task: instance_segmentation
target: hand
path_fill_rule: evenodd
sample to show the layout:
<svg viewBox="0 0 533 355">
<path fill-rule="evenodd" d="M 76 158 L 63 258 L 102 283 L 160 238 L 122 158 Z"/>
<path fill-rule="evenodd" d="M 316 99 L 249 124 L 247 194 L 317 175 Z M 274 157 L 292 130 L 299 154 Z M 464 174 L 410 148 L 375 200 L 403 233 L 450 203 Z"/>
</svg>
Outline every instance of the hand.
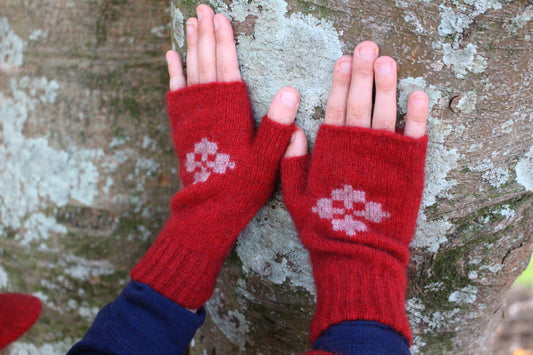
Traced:
<svg viewBox="0 0 533 355">
<path fill-rule="evenodd" d="M 217 275 L 239 234 L 271 195 L 279 172 L 279 165 L 294 130 L 293 124 L 299 103 L 299 94 L 294 88 L 286 87 L 276 93 L 268 112 L 256 131 L 246 85 L 241 79 L 231 25 L 223 14 L 215 14 L 207 5 L 200 5 L 197 9 L 198 18 L 187 19 L 187 80 L 184 75 L 179 55 L 171 50 L 167 54 L 171 90 L 167 96 L 168 108 L 173 139 L 180 165 L 180 173 L 184 187 L 173 197 L 171 217 L 155 242 L 131 272 L 132 279 L 149 285 L 155 290 L 188 309 L 194 310 L 202 306 L 212 293 Z"/>
<path fill-rule="evenodd" d="M 396 63 L 392 58 L 384 56 L 378 58 L 378 46 L 367 40 L 357 46 L 352 57 L 340 57 L 335 66 L 332 85 L 326 108 L 324 125 L 320 127 L 312 158 L 307 158 L 307 142 L 302 131 L 298 130 L 285 155 L 281 168 L 283 197 L 298 230 L 303 244 L 309 249 L 317 291 L 317 306 L 311 329 L 312 342 L 331 325 L 348 320 L 370 320 L 389 326 L 409 340 L 411 335 L 405 309 L 406 269 L 409 258 L 409 244 L 413 234 L 424 185 L 424 167 L 427 139 L 425 132 L 428 109 L 428 97 L 423 91 L 416 91 L 409 96 L 406 126 L 403 134 L 396 133 Z M 372 105 L 372 90 L 375 82 L 376 88 L 375 101 Z"/>
<path fill-rule="evenodd" d="M 189 86 L 214 82 L 225 82 L 242 81 L 239 69 L 235 44 L 231 24 L 224 14 L 215 14 L 209 6 L 202 4 L 197 7 L 197 18 L 192 17 L 186 21 L 187 47 L 186 63 L 187 69 L 187 79 L 185 77 L 180 56 L 176 51 L 170 50 L 166 55 L 170 80 L 170 91 L 175 91 Z M 299 94 L 297 90 L 291 87 L 284 87 L 275 95 L 268 112 L 268 117 L 274 121 L 288 126 L 294 122 L 299 102 Z"/>
<path fill-rule="evenodd" d="M 396 101 L 397 67 L 395 60 L 387 56 L 378 56 L 379 47 L 374 42 L 366 41 L 356 46 L 353 56 L 344 56 L 337 60 L 334 70 L 332 84 L 326 107 L 324 125 L 361 127 L 394 132 L 396 127 Z M 424 137 L 428 113 L 428 97 L 424 91 L 414 91 L 409 97 L 408 101 L 405 130 L 403 134 L 408 137 L 417 138 Z M 294 157 L 307 155 L 307 143 L 305 135 L 302 130 L 298 130 L 292 143 L 288 147 L 285 157 Z M 372 102 L 372 88 L 375 82 L 376 92 L 374 106 Z"/>
</svg>

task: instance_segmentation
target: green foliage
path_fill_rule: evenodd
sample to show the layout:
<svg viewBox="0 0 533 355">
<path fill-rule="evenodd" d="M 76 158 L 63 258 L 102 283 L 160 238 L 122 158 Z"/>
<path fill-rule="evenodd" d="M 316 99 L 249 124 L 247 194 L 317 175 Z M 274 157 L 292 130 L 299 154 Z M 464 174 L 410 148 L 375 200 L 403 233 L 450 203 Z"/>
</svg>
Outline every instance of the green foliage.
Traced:
<svg viewBox="0 0 533 355">
<path fill-rule="evenodd" d="M 516 284 L 528 287 L 532 287 L 533 289 L 533 254 L 527 268 L 515 282 Z"/>
</svg>

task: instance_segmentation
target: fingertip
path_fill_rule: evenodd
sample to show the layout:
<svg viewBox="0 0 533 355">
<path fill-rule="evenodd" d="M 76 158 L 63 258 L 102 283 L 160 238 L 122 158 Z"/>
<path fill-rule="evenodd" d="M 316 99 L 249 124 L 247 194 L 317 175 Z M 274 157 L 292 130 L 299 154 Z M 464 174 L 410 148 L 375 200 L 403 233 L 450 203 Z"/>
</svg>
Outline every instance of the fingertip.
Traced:
<svg viewBox="0 0 533 355">
<path fill-rule="evenodd" d="M 279 91 L 275 96 L 270 106 L 268 113 L 268 117 L 274 121 L 281 124 L 288 125 L 292 124 L 294 122 L 298 108 L 300 97 L 299 92 L 295 88 L 289 87 L 285 87 Z"/>
<path fill-rule="evenodd" d="M 428 97 L 426 93 L 424 91 L 420 90 L 416 90 L 412 92 L 409 97 L 409 100 L 414 100 L 418 101 L 422 103 L 427 103 L 428 101 Z"/>
<path fill-rule="evenodd" d="M 351 75 L 353 57 L 349 55 L 344 55 L 337 60 L 335 64 L 335 72 L 338 72 L 344 76 Z"/>
<path fill-rule="evenodd" d="M 200 20 L 204 14 L 207 15 L 214 15 L 214 13 L 213 9 L 209 6 L 205 4 L 201 4 L 196 7 L 196 13 Z"/>
<path fill-rule="evenodd" d="M 395 65 L 396 65 L 396 60 L 390 56 L 384 55 L 379 57 L 374 61 L 374 66 L 376 69 L 379 65 L 380 64 L 385 63 L 389 63 Z"/>
<path fill-rule="evenodd" d="M 419 122 L 423 122 L 427 121 L 427 118 L 429 106 L 429 100 L 427 95 L 424 91 L 418 90 L 411 93 L 408 99 L 407 112 L 407 118 L 410 118 L 415 121 Z"/>
<path fill-rule="evenodd" d="M 185 86 L 186 84 L 185 78 L 183 73 L 183 69 L 180 57 L 178 53 L 173 50 L 168 50 L 165 56 L 167 61 L 169 75 L 170 79 L 169 81 L 170 91 L 174 91 L 179 89 Z"/>
<path fill-rule="evenodd" d="M 221 24 L 230 23 L 229 19 L 227 18 L 225 14 L 221 13 L 216 13 L 213 18 L 215 31 L 216 30 L 220 27 Z"/>
<path fill-rule="evenodd" d="M 388 56 L 379 56 L 374 62 L 374 68 L 376 84 L 388 89 L 396 88 L 397 63 L 392 57 Z"/>
<path fill-rule="evenodd" d="M 299 157 L 304 156 L 308 154 L 308 146 L 307 139 L 304 132 L 300 127 L 296 126 L 295 130 L 292 135 L 284 156 L 286 158 Z"/>
<path fill-rule="evenodd" d="M 292 87 L 286 87 L 281 90 L 280 99 L 281 103 L 287 107 L 288 108 L 297 108 L 299 104 L 300 98 L 299 92 L 294 88 Z"/>
<path fill-rule="evenodd" d="M 378 56 L 379 52 L 379 47 L 376 43 L 372 41 L 366 40 L 367 41 L 360 42 L 354 49 L 354 59 L 359 56 L 361 56 L 364 58 L 375 58 Z"/>
<path fill-rule="evenodd" d="M 191 17 L 187 19 L 186 24 L 186 32 L 189 39 L 194 39 L 196 38 L 192 36 L 196 34 L 195 31 L 195 30 L 198 26 L 198 22 L 197 18 L 193 17 Z"/>
<path fill-rule="evenodd" d="M 168 61 L 168 59 L 173 57 L 175 53 L 176 55 L 177 53 L 177 52 L 171 49 L 167 51 L 165 55 L 165 56 L 167 59 Z"/>
<path fill-rule="evenodd" d="M 425 135 L 426 126 L 427 122 L 429 107 L 429 100 L 427 95 L 424 91 L 418 90 L 411 93 L 408 99 L 406 125 L 404 135 L 414 138 L 419 138 Z"/>
</svg>

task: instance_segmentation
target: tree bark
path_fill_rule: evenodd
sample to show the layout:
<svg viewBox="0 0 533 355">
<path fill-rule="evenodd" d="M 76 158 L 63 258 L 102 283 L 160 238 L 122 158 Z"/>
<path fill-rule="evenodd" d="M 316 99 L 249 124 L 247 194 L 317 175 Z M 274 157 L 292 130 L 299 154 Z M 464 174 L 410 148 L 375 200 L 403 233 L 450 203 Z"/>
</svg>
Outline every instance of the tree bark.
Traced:
<svg viewBox="0 0 533 355">
<path fill-rule="evenodd" d="M 381 54 L 397 58 L 399 70 L 399 127 L 403 122 L 407 95 L 416 88 L 422 88 L 429 94 L 432 107 L 429 128 L 430 143 L 426 169 L 427 181 L 409 268 L 410 286 L 407 305 L 414 336 L 413 354 L 464 354 L 489 352 L 496 327 L 502 317 L 501 304 L 513 281 L 526 266 L 532 249 L 533 107 L 530 101 L 533 64 L 531 33 L 532 5 L 522 1 L 432 1 L 428 0 L 390 1 L 269 1 L 228 1 L 216 3 L 214 7 L 232 18 L 243 75 L 249 85 L 258 121 L 264 113 L 275 91 L 287 84 L 296 87 L 302 93 L 302 105 L 297 120 L 312 142 L 322 118 L 334 61 L 343 54 L 349 54 L 358 42 L 369 39 L 379 43 Z M 209 320 L 196 336 L 191 354 L 214 353 L 299 353 L 308 347 L 307 332 L 313 309 L 314 289 L 306 252 L 302 249 L 278 193 L 241 235 L 235 251 L 220 276 L 214 297 L 207 304 Z M 173 0 L 173 7 L 181 10 L 175 33 L 179 33 L 182 19 L 194 15 L 194 3 Z M 182 42 L 174 43 L 183 52 Z"/>
<path fill-rule="evenodd" d="M 6 354 L 62 354 L 84 335 L 98 310 L 114 299 L 129 280 L 128 272 L 157 235 L 169 212 L 168 203 L 179 186 L 176 176 L 176 161 L 168 132 L 164 98 L 169 83 L 164 54 L 170 48 L 169 1 L 117 0 L 42 0 L 36 1 L 0 0 L 0 292 L 15 291 L 37 294 L 45 304 L 40 319 L 28 334 L 8 350 Z"/>
<path fill-rule="evenodd" d="M 257 120 L 264 114 L 275 91 L 288 84 L 301 91 L 302 103 L 297 123 L 303 127 L 312 143 L 322 118 L 334 61 L 364 39 L 376 40 L 382 53 L 398 59 L 400 113 L 405 113 L 406 96 L 417 87 L 429 93 L 432 108 L 429 126 L 430 146 L 427 162 L 427 182 L 411 259 L 408 309 L 414 334 L 413 354 L 463 354 L 488 352 L 495 327 L 502 316 L 501 303 L 512 282 L 525 267 L 532 249 L 533 201 L 533 115 L 532 92 L 533 52 L 531 38 L 533 5 L 526 1 L 489 0 L 303 1 L 285 0 L 213 2 L 212 6 L 232 17 L 242 71 L 249 86 Z M 43 315 L 30 333 L 7 350 L 7 354 L 40 353 L 63 353 L 85 333 L 99 308 L 114 299 L 128 281 L 128 271 L 153 241 L 167 216 L 170 196 L 180 187 L 163 107 L 168 82 L 163 55 L 171 40 L 184 53 L 183 21 L 194 14 L 195 1 L 95 0 L 0 0 L 0 291 L 33 292 L 44 301 Z M 206 306 L 209 317 L 190 348 L 193 354 L 296 354 L 308 349 L 308 329 L 314 306 L 314 288 L 308 260 L 278 193 L 247 227 L 221 273 L 213 296 Z"/>
</svg>

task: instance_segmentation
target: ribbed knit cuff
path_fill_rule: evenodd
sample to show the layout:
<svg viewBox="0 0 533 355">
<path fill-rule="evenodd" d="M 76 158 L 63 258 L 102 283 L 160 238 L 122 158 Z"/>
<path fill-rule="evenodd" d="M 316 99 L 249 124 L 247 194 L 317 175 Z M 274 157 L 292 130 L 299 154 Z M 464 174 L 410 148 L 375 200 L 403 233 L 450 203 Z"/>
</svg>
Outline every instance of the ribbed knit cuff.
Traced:
<svg viewBox="0 0 533 355">
<path fill-rule="evenodd" d="M 348 320 L 360 320 L 375 321 L 390 327 L 405 337 L 411 342 L 411 333 L 405 309 L 405 296 L 407 284 L 406 266 L 400 263 L 393 257 L 379 250 L 362 247 L 366 251 L 356 256 L 348 256 L 319 252 L 310 252 L 317 292 L 317 303 L 316 310 L 311 327 L 311 341 L 314 342 L 329 326 Z"/>
<path fill-rule="evenodd" d="M 201 238 L 187 243 L 179 241 L 180 238 L 192 238 L 196 236 L 186 235 L 177 235 L 176 231 L 181 230 L 176 226 L 179 217 L 173 215 L 154 243 L 130 272 L 132 280 L 150 285 L 155 290 L 185 308 L 194 309 L 200 308 L 209 299 L 213 292 L 217 276 L 227 255 L 231 249 L 232 240 L 222 242 L 215 248 L 211 245 L 206 245 Z"/>
</svg>

